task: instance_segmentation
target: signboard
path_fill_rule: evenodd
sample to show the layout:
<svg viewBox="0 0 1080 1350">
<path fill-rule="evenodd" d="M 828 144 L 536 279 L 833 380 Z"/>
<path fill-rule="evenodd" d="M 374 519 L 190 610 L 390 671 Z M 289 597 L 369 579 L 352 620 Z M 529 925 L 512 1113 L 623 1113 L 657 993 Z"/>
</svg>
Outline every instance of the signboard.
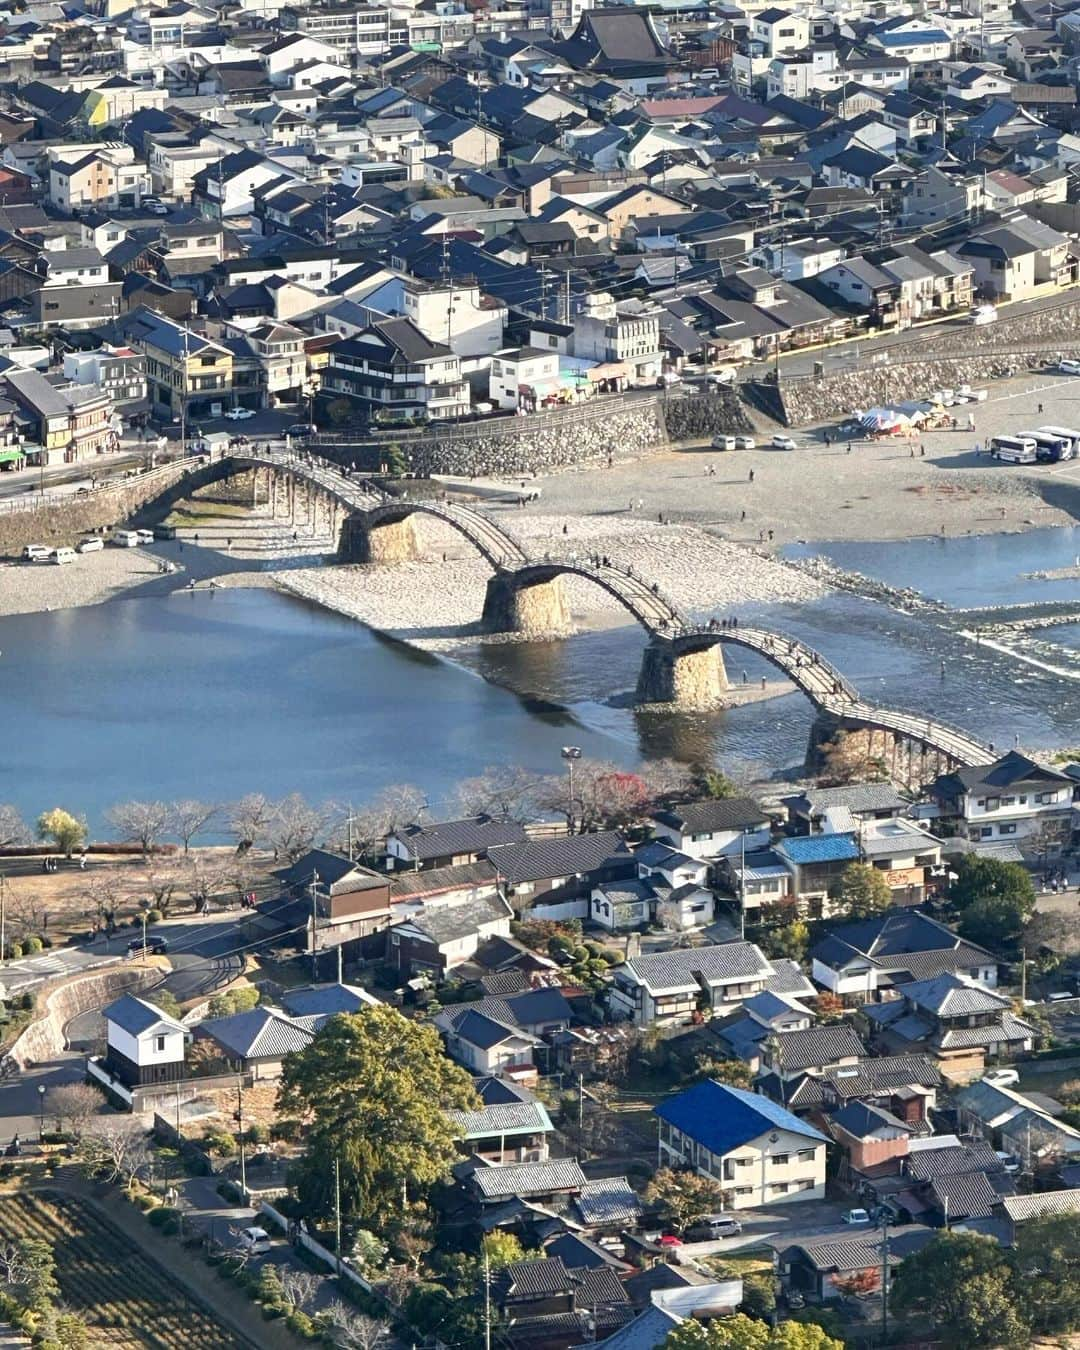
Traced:
<svg viewBox="0 0 1080 1350">
<path fill-rule="evenodd" d="M 921 886 L 924 881 L 924 872 L 922 868 L 914 868 L 891 870 L 885 872 L 885 877 L 889 886 L 895 888 L 906 886 Z"/>
</svg>

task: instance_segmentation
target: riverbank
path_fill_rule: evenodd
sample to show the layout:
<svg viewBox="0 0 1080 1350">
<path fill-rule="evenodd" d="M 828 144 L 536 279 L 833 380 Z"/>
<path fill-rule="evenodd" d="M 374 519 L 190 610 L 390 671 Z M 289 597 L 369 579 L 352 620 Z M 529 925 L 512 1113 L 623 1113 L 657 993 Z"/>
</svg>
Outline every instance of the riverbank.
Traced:
<svg viewBox="0 0 1080 1350">
<path fill-rule="evenodd" d="M 124 549 L 107 547 L 100 552 L 77 556 L 74 562 L 61 566 L 49 563 L 0 562 L 0 616 L 34 613 L 103 603 L 157 577 L 160 572 L 159 559 L 139 548 Z"/>
</svg>

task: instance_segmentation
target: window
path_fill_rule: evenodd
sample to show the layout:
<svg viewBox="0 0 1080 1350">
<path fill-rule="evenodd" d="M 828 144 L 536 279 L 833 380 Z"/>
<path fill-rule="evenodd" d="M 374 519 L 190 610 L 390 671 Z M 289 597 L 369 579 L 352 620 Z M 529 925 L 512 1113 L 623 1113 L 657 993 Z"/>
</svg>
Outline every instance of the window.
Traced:
<svg viewBox="0 0 1080 1350">
<path fill-rule="evenodd" d="M 999 797 L 988 797 L 986 800 L 986 809 L 990 811 L 999 809 L 1001 802 Z"/>
<path fill-rule="evenodd" d="M 166 1039 L 164 1035 L 159 1035 L 155 1037 L 155 1048 L 156 1052 L 160 1053 L 164 1052 Z"/>
<path fill-rule="evenodd" d="M 811 1148 L 797 1151 L 797 1159 L 801 1162 L 813 1162 L 815 1155 L 815 1150 Z"/>
<path fill-rule="evenodd" d="M 1010 824 L 1003 824 L 999 826 L 999 834 L 1004 835 L 1011 834 L 1015 834 L 1016 830 L 1016 826 L 1015 822 Z"/>
<path fill-rule="evenodd" d="M 771 1155 L 771 1161 L 773 1165 L 780 1166 L 786 1166 L 789 1161 L 789 1154 L 785 1153 L 779 1153 Z"/>
</svg>

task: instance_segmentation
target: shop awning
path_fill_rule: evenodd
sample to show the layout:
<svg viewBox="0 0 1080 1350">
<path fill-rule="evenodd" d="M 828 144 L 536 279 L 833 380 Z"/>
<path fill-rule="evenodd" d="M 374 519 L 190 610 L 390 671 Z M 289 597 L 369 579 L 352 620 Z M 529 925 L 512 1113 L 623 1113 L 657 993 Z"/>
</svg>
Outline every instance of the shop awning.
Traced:
<svg viewBox="0 0 1080 1350">
<path fill-rule="evenodd" d="M 26 451 L 20 447 L 15 449 L 0 449 L 0 463 L 5 463 L 26 458 Z"/>
</svg>

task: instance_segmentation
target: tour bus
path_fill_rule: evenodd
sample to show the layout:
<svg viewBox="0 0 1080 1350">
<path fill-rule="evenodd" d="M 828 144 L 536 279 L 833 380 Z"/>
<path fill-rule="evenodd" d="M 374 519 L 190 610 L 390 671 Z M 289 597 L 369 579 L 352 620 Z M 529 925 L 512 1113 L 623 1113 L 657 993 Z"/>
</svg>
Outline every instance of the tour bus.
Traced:
<svg viewBox="0 0 1080 1350">
<path fill-rule="evenodd" d="M 1047 426 L 1038 428 L 1038 432 L 1057 438 L 1064 443 L 1061 453 L 1057 455 L 1052 462 L 1057 462 L 1058 459 L 1065 460 L 1080 456 L 1080 430 L 1070 428 L 1051 426 Z"/>
<path fill-rule="evenodd" d="M 1035 463 L 1037 458 L 1037 443 L 1032 433 L 1023 432 L 1015 436 L 1000 436 L 992 438 L 990 445 L 990 452 L 1003 462 L 1026 464 Z"/>
<path fill-rule="evenodd" d="M 1071 449 L 1071 444 L 1068 438 L 1057 435 L 1049 428 L 1042 428 L 1036 431 L 1020 433 L 1024 436 L 1028 436 L 1036 442 L 1036 459 L 1042 463 L 1053 463 L 1067 457 Z"/>
</svg>

